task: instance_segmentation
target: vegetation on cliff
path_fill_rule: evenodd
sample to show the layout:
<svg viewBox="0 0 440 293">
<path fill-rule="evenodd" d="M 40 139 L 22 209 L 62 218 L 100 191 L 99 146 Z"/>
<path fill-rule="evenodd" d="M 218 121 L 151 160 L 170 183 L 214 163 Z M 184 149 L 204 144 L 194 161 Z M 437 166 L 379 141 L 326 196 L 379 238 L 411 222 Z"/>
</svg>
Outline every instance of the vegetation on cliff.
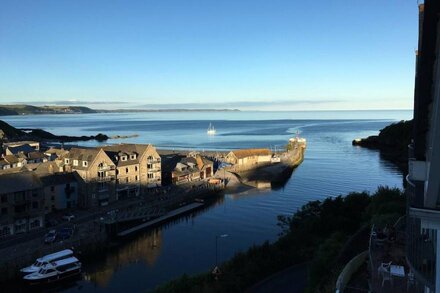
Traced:
<svg viewBox="0 0 440 293">
<path fill-rule="evenodd" d="M 278 220 L 282 231 L 278 240 L 272 244 L 267 242 L 261 245 L 251 247 L 248 251 L 236 254 L 231 260 L 221 265 L 220 269 L 223 273 L 216 281 L 209 272 L 191 277 L 186 275 L 157 288 L 155 292 L 242 292 L 254 284 L 279 271 L 296 264 L 309 262 L 309 271 L 308 292 L 334 292 L 334 286 L 338 275 L 346 261 L 361 251 L 366 249 L 369 241 L 363 241 L 358 245 L 352 240 L 359 234 L 365 233 L 373 223 L 380 226 L 393 223 L 405 212 L 405 200 L 401 190 L 393 188 L 379 187 L 377 191 L 371 195 L 365 192 L 357 193 L 351 193 L 346 196 L 340 196 L 319 201 L 313 201 L 308 203 L 290 217 L 280 216 Z M 345 245 L 348 240 L 354 245 Z"/>
<path fill-rule="evenodd" d="M 79 136 L 81 137 L 73 136 L 59 136 L 43 130 L 41 129 L 18 129 L 5 122 L 0 119 L 0 128 L 4 133 L 7 139 L 11 141 L 18 140 L 29 140 L 46 141 L 69 142 L 82 141 L 93 140 L 104 141 L 110 138 L 106 135 L 100 133 L 95 136 Z"/>
<path fill-rule="evenodd" d="M 96 113 L 98 112 L 87 107 L 77 106 L 42 106 L 22 105 L 19 104 L 15 105 L 0 105 L 0 116 L 13 115 L 20 115 L 43 114 L 69 114 L 90 113 Z"/>
<path fill-rule="evenodd" d="M 356 145 L 374 149 L 378 149 L 385 158 L 390 160 L 397 164 L 405 173 L 407 172 L 408 146 L 411 141 L 413 122 L 412 120 L 404 121 L 403 120 L 399 122 L 391 124 L 380 130 L 379 135 L 352 141 L 353 145 Z"/>
</svg>

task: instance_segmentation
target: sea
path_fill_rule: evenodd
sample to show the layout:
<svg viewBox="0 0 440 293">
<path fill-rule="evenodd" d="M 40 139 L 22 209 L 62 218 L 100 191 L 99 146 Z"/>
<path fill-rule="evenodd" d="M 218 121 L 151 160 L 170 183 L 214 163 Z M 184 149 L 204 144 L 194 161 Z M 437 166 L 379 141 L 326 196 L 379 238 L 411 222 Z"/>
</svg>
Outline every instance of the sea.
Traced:
<svg viewBox="0 0 440 293">
<path fill-rule="evenodd" d="M 138 136 L 125 139 L 111 139 L 103 144 L 128 143 L 151 143 L 160 149 L 181 149 L 223 151 L 242 148 L 269 148 L 278 151 L 285 146 L 289 138 L 299 135 L 308 141 L 304 162 L 293 173 L 284 185 L 271 189 L 255 189 L 241 193 L 223 195 L 210 207 L 159 227 L 152 231 L 146 231 L 119 245 L 114 246 L 106 253 L 93 259 L 84 261 L 84 275 L 82 279 L 58 289 L 65 292 L 147 292 L 159 285 L 185 274 L 191 275 L 211 270 L 215 267 L 216 235 L 229 235 L 218 239 L 217 252 L 219 262 L 225 261 L 254 245 L 275 241 L 281 231 L 277 224 L 277 215 L 290 216 L 308 202 L 346 194 L 355 191 L 373 192 L 381 185 L 402 188 L 404 176 L 395 165 L 381 157 L 378 151 L 352 146 L 352 139 L 378 134 L 379 130 L 392 123 L 412 119 L 412 110 L 378 111 L 315 111 L 293 112 L 236 111 L 216 112 L 162 112 L 5 116 L 0 118 L 18 128 L 41 128 L 58 135 L 94 135 L 102 133 L 112 136 Z M 210 122 L 217 131 L 215 136 L 208 136 L 206 132 Z M 96 146 L 102 144 L 95 141 L 87 141 L 79 145 Z"/>
</svg>

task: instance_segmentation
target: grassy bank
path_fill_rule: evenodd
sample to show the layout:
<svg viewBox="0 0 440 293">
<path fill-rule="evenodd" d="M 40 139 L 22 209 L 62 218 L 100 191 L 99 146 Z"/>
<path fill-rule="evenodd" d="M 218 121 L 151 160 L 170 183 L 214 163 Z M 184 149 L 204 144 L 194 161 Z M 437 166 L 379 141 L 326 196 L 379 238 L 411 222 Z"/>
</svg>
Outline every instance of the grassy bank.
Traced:
<svg viewBox="0 0 440 293">
<path fill-rule="evenodd" d="M 216 281 L 209 272 L 190 277 L 185 275 L 178 279 L 157 288 L 154 292 L 242 292 L 259 281 L 277 272 L 295 264 L 306 262 L 310 262 L 310 271 L 307 292 L 333 292 L 335 281 L 345 261 L 365 248 L 368 242 L 356 241 L 359 235 L 363 235 L 373 223 L 381 227 L 392 223 L 405 213 L 405 200 L 402 192 L 398 189 L 379 187 L 373 195 L 365 192 L 358 192 L 319 201 L 312 201 L 308 203 L 290 217 L 279 216 L 278 221 L 281 231 L 279 239 L 271 244 L 267 242 L 261 245 L 251 247 L 245 252 L 236 254 L 231 260 L 221 265 L 222 276 Z"/>
</svg>

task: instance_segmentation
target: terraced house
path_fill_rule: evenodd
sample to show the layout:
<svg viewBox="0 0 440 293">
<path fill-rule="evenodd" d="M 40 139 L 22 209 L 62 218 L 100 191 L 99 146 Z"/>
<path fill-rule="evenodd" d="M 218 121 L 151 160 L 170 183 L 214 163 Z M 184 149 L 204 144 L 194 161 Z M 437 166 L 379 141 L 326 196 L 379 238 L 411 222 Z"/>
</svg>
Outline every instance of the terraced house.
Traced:
<svg viewBox="0 0 440 293">
<path fill-rule="evenodd" d="M 149 188 L 157 187 L 161 186 L 161 159 L 154 146 L 150 144 L 121 144 L 117 145 L 107 146 L 103 148 L 105 152 L 112 160 L 116 166 L 117 182 L 117 188 L 116 186 L 118 200 L 119 199 L 132 196 L 137 196 L 142 192 Z"/>
<path fill-rule="evenodd" d="M 32 172 L 15 172 L 17 173 L 4 174 L 0 176 L 0 238 L 19 233 L 23 233 L 43 227 L 44 223 L 44 198 L 43 185 L 37 176 Z"/>
<path fill-rule="evenodd" d="M 65 170 L 68 172 L 75 172 L 79 175 L 79 179 L 78 187 L 79 191 L 78 196 L 78 206 L 85 207 L 102 206 L 106 205 L 110 202 L 117 200 L 116 189 L 116 166 L 104 150 L 91 148 L 72 148 L 64 158 Z"/>
</svg>

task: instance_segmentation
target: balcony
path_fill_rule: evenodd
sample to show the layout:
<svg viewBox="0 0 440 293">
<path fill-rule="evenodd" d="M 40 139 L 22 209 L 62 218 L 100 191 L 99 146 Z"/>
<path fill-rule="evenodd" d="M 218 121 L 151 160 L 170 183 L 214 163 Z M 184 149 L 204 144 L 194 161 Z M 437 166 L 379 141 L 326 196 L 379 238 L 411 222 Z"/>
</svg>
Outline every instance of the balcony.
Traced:
<svg viewBox="0 0 440 293">
<path fill-rule="evenodd" d="M 113 176 L 107 176 L 97 177 L 92 180 L 92 181 L 101 183 L 105 182 L 109 182 L 114 180 L 115 178 L 115 176 L 111 175 Z"/>
<path fill-rule="evenodd" d="M 111 171 L 115 170 L 115 166 L 105 166 L 101 167 L 98 167 L 98 171 Z"/>
<path fill-rule="evenodd" d="M 411 209 L 407 222 L 407 237 L 406 254 L 409 266 L 414 273 L 417 280 L 433 290 L 435 284 L 436 264 L 436 253 L 437 231 L 436 229 L 429 229 L 430 225 L 435 225 L 435 222 L 440 223 L 440 211 L 434 211 L 418 209 Z M 432 221 L 433 218 L 437 218 L 437 221 Z M 431 218 L 430 221 L 426 219 Z"/>
</svg>

